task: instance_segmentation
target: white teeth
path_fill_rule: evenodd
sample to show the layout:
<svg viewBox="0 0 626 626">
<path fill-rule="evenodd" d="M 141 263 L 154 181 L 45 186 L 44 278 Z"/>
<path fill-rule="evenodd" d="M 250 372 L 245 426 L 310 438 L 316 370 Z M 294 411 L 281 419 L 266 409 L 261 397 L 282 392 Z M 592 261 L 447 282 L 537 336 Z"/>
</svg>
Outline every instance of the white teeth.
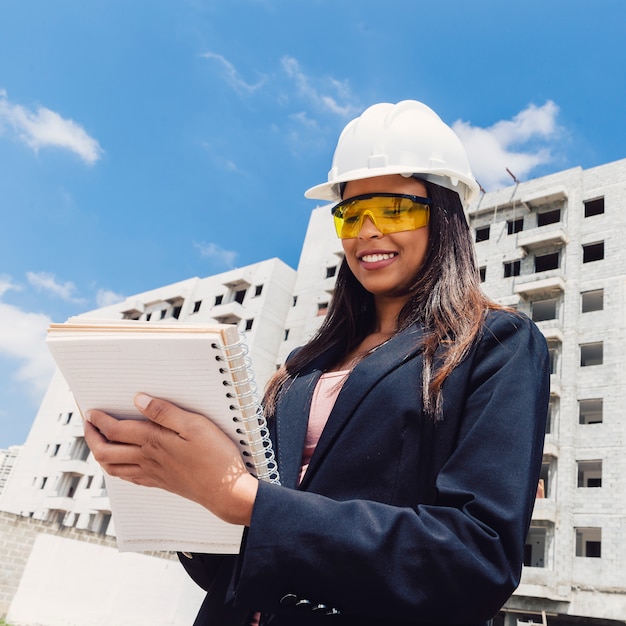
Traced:
<svg viewBox="0 0 626 626">
<path fill-rule="evenodd" d="M 370 263 L 373 262 L 377 262 L 390 259 L 396 255 L 393 253 L 380 253 L 378 254 L 369 254 L 362 257 L 361 258 L 362 261 Z"/>
</svg>

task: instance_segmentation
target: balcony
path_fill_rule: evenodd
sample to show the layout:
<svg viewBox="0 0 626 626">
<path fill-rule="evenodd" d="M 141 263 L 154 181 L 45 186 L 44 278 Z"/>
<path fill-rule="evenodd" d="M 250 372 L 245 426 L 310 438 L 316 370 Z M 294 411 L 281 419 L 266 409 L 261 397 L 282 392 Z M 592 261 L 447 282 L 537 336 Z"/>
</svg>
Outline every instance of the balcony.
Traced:
<svg viewBox="0 0 626 626">
<path fill-rule="evenodd" d="M 525 298 L 533 297 L 542 294 L 548 295 L 562 293 L 565 291 L 565 279 L 560 269 L 556 269 L 545 272 L 541 272 L 517 277 L 515 281 L 513 292 Z"/>
<path fill-rule="evenodd" d="M 239 321 L 245 317 L 245 309 L 238 301 L 232 301 L 227 303 L 213 306 L 211 310 L 211 317 L 219 321 L 222 320 L 229 320 L 225 323 L 233 323 L 232 320 Z"/>
<path fill-rule="evenodd" d="M 250 269 L 241 270 L 235 271 L 238 275 L 230 280 L 223 283 L 223 284 L 230 289 L 246 289 L 250 287 L 255 282 L 254 277 L 254 271 Z"/>
<path fill-rule="evenodd" d="M 552 373 L 550 376 L 550 394 L 559 397 L 562 395 L 560 375 Z"/>
<path fill-rule="evenodd" d="M 66 496 L 61 496 L 58 495 L 54 496 L 49 496 L 44 499 L 44 507 L 51 510 L 63 511 L 67 512 L 73 510 L 75 502 L 73 498 Z"/>
<path fill-rule="evenodd" d="M 560 583 L 556 572 L 548 568 L 528 567 L 524 567 L 522 571 L 521 583 L 512 597 L 505 606 L 522 610 L 522 606 L 516 598 L 538 598 L 543 601 L 547 600 L 551 600 L 559 602 L 568 601 L 570 597 L 571 590 L 569 585 L 565 585 Z M 524 612 L 529 612 L 526 608 Z"/>
<path fill-rule="evenodd" d="M 81 418 L 81 421 L 77 423 L 71 423 L 69 426 L 69 436 L 76 438 L 80 437 L 84 437 L 84 427 Z"/>
<path fill-rule="evenodd" d="M 539 521 L 555 523 L 556 521 L 556 504 L 553 498 L 536 498 L 532 516 L 532 521 Z"/>
<path fill-rule="evenodd" d="M 544 447 L 543 452 L 544 456 L 555 457 L 553 458 L 558 458 L 558 448 L 553 442 L 545 440 L 544 443 Z"/>
<path fill-rule="evenodd" d="M 106 496 L 100 495 L 92 497 L 88 501 L 88 505 L 91 510 L 102 512 L 111 512 L 111 506 L 109 498 Z"/>
<path fill-rule="evenodd" d="M 537 248 L 560 246 L 567 244 L 568 240 L 567 235 L 560 224 L 555 224 L 534 228 L 526 231 L 522 231 L 517 234 L 517 245 L 522 248 L 527 252 Z"/>
<path fill-rule="evenodd" d="M 558 320 L 537 321 L 537 325 L 543 334 L 547 341 L 551 341 L 556 342 L 563 343 L 563 334 L 560 321 Z"/>
<path fill-rule="evenodd" d="M 332 277 L 325 278 L 323 282 L 323 290 L 327 293 L 332 295 L 334 292 L 337 278 L 336 276 L 332 276 Z"/>
<path fill-rule="evenodd" d="M 70 459 L 72 458 L 63 460 L 60 466 L 60 471 L 64 474 L 70 474 L 82 476 L 86 475 L 89 471 L 90 467 L 89 463 L 85 460 L 77 459 Z"/>
<path fill-rule="evenodd" d="M 534 208 L 535 207 L 548 205 L 563 202 L 568 198 L 567 190 L 563 185 L 559 185 L 550 188 L 537 191 L 530 193 L 524 194 L 522 198 L 523 202 Z"/>
</svg>

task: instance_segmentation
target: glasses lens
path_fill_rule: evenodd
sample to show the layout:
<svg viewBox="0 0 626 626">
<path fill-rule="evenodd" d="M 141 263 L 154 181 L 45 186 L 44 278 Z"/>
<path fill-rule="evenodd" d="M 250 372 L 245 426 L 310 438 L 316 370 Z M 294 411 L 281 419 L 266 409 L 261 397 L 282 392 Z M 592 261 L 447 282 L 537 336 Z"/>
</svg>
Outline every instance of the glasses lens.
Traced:
<svg viewBox="0 0 626 626">
<path fill-rule="evenodd" d="M 416 196 L 395 194 L 384 194 L 372 195 L 369 194 L 348 199 L 334 207 L 333 212 L 336 231 L 340 238 L 352 238 L 357 237 L 361 229 L 364 218 L 369 217 L 379 231 L 383 234 L 419 229 L 427 225 L 429 220 L 429 199 Z"/>
</svg>

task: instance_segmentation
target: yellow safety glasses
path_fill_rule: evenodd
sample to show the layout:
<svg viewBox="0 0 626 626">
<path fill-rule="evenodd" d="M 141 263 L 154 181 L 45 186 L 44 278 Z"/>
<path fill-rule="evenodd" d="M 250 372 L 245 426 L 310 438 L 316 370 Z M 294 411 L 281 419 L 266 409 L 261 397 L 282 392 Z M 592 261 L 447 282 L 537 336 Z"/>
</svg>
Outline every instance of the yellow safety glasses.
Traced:
<svg viewBox="0 0 626 626">
<path fill-rule="evenodd" d="M 419 196 L 388 193 L 376 193 L 356 196 L 343 201 L 331 209 L 338 237 L 343 239 L 358 237 L 365 217 L 369 217 L 379 231 L 384 235 L 402 231 L 415 230 L 425 226 L 429 223 L 430 200 Z"/>
</svg>

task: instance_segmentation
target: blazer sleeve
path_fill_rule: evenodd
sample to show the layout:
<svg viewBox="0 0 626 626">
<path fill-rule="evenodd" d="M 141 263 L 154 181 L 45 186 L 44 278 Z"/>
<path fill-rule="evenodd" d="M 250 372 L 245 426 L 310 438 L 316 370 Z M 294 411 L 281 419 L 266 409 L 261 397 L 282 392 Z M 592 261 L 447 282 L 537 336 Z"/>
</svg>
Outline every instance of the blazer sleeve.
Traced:
<svg viewBox="0 0 626 626">
<path fill-rule="evenodd" d="M 454 442 L 436 475 L 433 500 L 408 508 L 367 500 L 341 500 L 261 482 L 245 544 L 242 549 L 234 602 L 268 612 L 280 612 L 295 599 L 350 615 L 362 615 L 372 619 L 464 623 L 489 619 L 497 612 L 519 583 L 525 541 L 534 502 L 541 462 L 549 388 L 549 371 L 546 341 L 533 323 L 520 314 L 490 315 L 481 337 L 465 361 L 449 376 L 444 394 L 461 398 L 443 420 L 458 420 Z M 407 476 L 403 480 L 420 480 Z"/>
</svg>

